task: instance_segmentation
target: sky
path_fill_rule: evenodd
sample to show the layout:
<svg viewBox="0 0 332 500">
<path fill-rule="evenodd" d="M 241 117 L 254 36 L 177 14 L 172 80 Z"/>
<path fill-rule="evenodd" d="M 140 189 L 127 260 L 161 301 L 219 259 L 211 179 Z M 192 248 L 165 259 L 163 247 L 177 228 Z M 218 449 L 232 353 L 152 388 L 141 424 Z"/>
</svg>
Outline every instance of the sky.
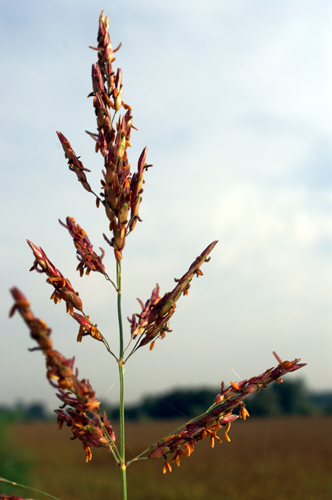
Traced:
<svg viewBox="0 0 332 500">
<path fill-rule="evenodd" d="M 25 293 L 35 314 L 50 325 L 55 348 L 69 358 L 75 356 L 80 378 L 89 379 L 99 398 L 117 405 L 119 388 L 117 366 L 101 344 L 88 337 L 77 343 L 77 325 L 65 311 L 64 302 L 55 305 L 49 299 L 53 290 L 42 275 L 29 271 L 34 259 L 25 238 L 42 247 L 52 262 L 80 293 L 85 309 L 117 353 L 118 345 L 115 292 L 99 273 L 79 278 L 74 247 L 68 233 L 57 222 L 71 216 L 86 230 L 97 252 L 100 246 L 106 250 L 105 265 L 111 277 L 115 277 L 114 253 L 106 247 L 102 235 L 108 228 L 106 216 L 69 170 L 55 132 L 60 129 L 90 172 L 88 180 L 98 192 L 103 162 L 84 130 L 96 131 L 95 118 L 91 98 L 91 66 L 97 54 L 87 47 L 96 44 L 99 12 L 104 9 L 110 20 L 110 33 L 113 47 L 123 42 L 113 67 L 123 68 L 123 100 L 133 108 L 134 124 L 139 131 L 132 134 L 129 158 L 134 171 L 141 151 L 148 145 L 147 162 L 155 165 L 146 173 L 140 222 L 127 240 L 122 263 L 125 337 L 129 341 L 129 326 L 125 318 L 141 311 L 136 298 L 146 301 L 157 282 L 163 294 L 174 288 L 174 278 L 180 278 L 209 243 L 218 240 L 210 262 L 201 268 L 205 276 L 194 279 L 188 296 L 180 298 L 166 338 L 157 342 L 153 351 L 141 347 L 126 365 L 126 402 L 135 403 L 146 395 L 163 393 L 174 388 L 220 387 L 220 383 L 252 377 L 275 365 L 273 350 L 283 359 L 301 358 L 308 366 L 286 377 L 288 381 L 302 379 L 310 391 L 332 390 L 332 316 L 331 121 L 332 6 L 330 1 L 259 0 L 177 1 L 10 1 L 1 1 L 0 33 L 2 54 L 0 137 L 1 165 L 1 262 L 0 403 L 43 401 L 51 408 L 57 408 L 55 392 L 45 379 L 45 362 L 40 352 L 28 352 L 34 344 L 21 317 L 7 318 L 12 302 L 8 289 L 15 285 Z"/>
</svg>

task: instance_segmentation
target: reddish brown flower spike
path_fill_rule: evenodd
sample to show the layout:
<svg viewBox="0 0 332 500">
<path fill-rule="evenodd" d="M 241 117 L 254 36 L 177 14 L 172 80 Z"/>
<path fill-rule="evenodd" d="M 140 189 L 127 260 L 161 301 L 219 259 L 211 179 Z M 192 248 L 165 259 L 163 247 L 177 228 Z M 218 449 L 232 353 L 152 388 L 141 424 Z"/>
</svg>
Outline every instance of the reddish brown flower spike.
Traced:
<svg viewBox="0 0 332 500">
<path fill-rule="evenodd" d="M 140 316 L 140 320 L 137 326 L 133 319 L 129 321 L 132 323 L 132 335 L 136 335 L 144 332 L 145 334 L 139 345 L 140 347 L 149 343 L 158 337 L 163 338 L 166 332 L 169 332 L 169 321 L 175 311 L 176 303 L 182 294 L 187 296 L 191 281 L 196 273 L 197 276 L 203 274 L 200 270 L 201 265 L 205 262 L 218 241 L 214 241 L 199 255 L 191 265 L 188 271 L 179 279 L 175 279 L 177 284 L 173 290 L 162 297 L 159 296 L 159 285 L 152 293 L 151 299 L 147 301 Z"/>
</svg>

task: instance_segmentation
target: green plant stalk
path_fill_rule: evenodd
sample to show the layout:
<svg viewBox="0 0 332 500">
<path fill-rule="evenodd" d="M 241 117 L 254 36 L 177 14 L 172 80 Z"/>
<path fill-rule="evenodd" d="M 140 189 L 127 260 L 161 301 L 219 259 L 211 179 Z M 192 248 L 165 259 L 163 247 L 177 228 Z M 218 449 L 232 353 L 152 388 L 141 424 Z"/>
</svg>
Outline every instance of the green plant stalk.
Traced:
<svg viewBox="0 0 332 500">
<path fill-rule="evenodd" d="M 127 466 L 125 458 L 125 430 L 124 407 L 124 362 L 123 333 L 122 317 L 121 304 L 121 264 L 117 262 L 117 287 L 118 291 L 117 302 L 117 306 L 119 329 L 120 350 L 118 363 L 119 367 L 120 391 L 120 410 L 119 414 L 120 428 L 120 463 L 122 486 L 122 499 L 127 500 L 127 487 L 126 468 Z"/>
<path fill-rule="evenodd" d="M 124 408 L 124 366 L 121 361 L 119 364 L 120 388 L 120 416 L 119 414 L 120 422 L 120 456 L 121 460 L 120 464 L 122 485 L 122 499 L 127 500 L 127 484 L 126 471 L 127 465 L 125 459 L 125 431 Z"/>
<path fill-rule="evenodd" d="M 24 485 L 8 480 L 4 478 L 0 477 L 0 481 L 6 483 L 28 489 L 42 494 L 54 500 L 59 500 L 58 498 L 42 491 L 32 487 Z"/>
<path fill-rule="evenodd" d="M 117 310 L 118 316 L 119 332 L 120 348 L 119 357 L 119 361 L 122 362 L 123 360 L 123 350 L 124 352 L 123 343 L 123 328 L 122 321 L 121 300 L 121 292 L 122 294 L 121 285 L 121 264 L 117 262 L 116 266 L 117 284 Z"/>
</svg>

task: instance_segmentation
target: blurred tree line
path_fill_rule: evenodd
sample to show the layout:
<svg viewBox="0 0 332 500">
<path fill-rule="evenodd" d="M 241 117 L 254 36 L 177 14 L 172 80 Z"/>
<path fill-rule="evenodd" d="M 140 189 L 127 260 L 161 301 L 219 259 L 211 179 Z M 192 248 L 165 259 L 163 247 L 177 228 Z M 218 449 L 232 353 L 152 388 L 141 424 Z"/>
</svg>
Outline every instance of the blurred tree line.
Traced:
<svg viewBox="0 0 332 500">
<path fill-rule="evenodd" d="M 318 393 L 311 393 L 307 390 L 303 381 L 298 380 L 293 382 L 285 381 L 281 384 L 273 384 L 257 393 L 250 396 L 245 401 L 250 416 L 283 415 L 311 415 L 315 414 L 332 415 L 332 392 Z M 141 402 L 135 405 L 127 406 L 124 414 L 128 420 L 163 419 L 179 418 L 183 416 L 187 418 L 192 418 L 206 411 L 211 405 L 220 389 L 203 388 L 199 389 L 175 389 L 163 395 L 150 396 L 143 398 Z M 29 404 L 18 403 L 13 407 L 0 406 L 0 419 L 6 419 L 12 421 L 29 421 L 44 420 L 49 418 L 54 419 L 55 415 L 47 411 L 45 406 L 41 401 Z M 108 418 L 112 421 L 118 419 L 118 408 L 104 401 L 101 406 L 102 411 L 106 411 Z"/>
<path fill-rule="evenodd" d="M 19 421 L 30 421 L 45 420 L 53 417 L 53 415 L 48 412 L 44 403 L 42 402 L 36 402 L 25 404 L 21 402 L 17 402 L 14 406 L 8 406 L 0 403 L 0 423 L 2 424 L 11 422 L 11 423 Z"/>
<path fill-rule="evenodd" d="M 299 380 L 294 382 L 284 382 L 280 384 L 273 384 L 257 393 L 248 397 L 245 401 L 250 416 L 283 415 L 311 415 L 315 414 L 326 415 L 332 415 L 332 392 L 312 394 L 308 392 L 303 381 Z M 128 407 L 125 411 L 126 418 L 130 420 L 159 419 L 167 419 L 184 417 L 192 418 L 201 414 L 210 407 L 219 390 L 210 388 L 192 390 L 182 389 L 174 390 L 162 396 L 150 396 L 143 399 L 139 404 Z M 102 409 L 106 411 L 110 419 L 114 420 L 118 418 L 118 408 L 111 407 L 107 403 L 103 403 Z"/>
<path fill-rule="evenodd" d="M 0 410 L 0 477 L 2 477 L 20 484 L 32 485 L 33 481 L 33 476 L 34 458 L 28 450 L 24 449 L 17 445 L 13 445 L 14 431 L 12 423 L 11 413 L 7 411 L 1 412 L 1 408 Z M 1 482 L 1 494 L 14 494 L 19 496 L 23 496 L 27 493 L 23 488 L 15 487 L 11 485 Z"/>
</svg>

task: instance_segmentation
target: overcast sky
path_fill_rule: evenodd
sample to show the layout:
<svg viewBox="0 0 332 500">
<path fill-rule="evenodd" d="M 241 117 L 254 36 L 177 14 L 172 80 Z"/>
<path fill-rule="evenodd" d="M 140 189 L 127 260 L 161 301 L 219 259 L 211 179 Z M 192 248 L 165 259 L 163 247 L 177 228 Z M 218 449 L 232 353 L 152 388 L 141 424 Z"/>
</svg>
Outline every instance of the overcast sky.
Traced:
<svg viewBox="0 0 332 500">
<path fill-rule="evenodd" d="M 116 276 L 112 250 L 106 248 L 102 235 L 109 226 L 103 210 L 95 207 L 94 198 L 84 191 L 68 168 L 55 131 L 62 131 L 91 173 L 88 180 L 98 192 L 103 159 L 94 153 L 94 143 L 83 131 L 96 129 L 92 100 L 85 98 L 91 90 L 91 66 L 97 54 L 87 47 L 96 44 L 99 12 L 103 9 L 109 15 L 112 46 L 123 43 L 113 66 L 123 68 L 123 100 L 133 108 L 134 124 L 140 131 L 132 133 L 130 161 L 134 170 L 143 147 L 148 146 L 147 161 L 155 166 L 147 172 L 140 214 L 143 220 L 127 240 L 123 261 L 123 284 L 124 318 L 141 310 L 136 298 L 146 300 L 157 282 L 163 294 L 170 290 L 200 252 L 215 239 L 219 240 L 209 263 L 202 266 L 204 276 L 194 280 L 188 296 L 181 298 L 171 322 L 172 331 L 150 351 L 142 347 L 126 366 L 127 402 L 137 401 L 145 394 L 157 394 L 175 387 L 214 386 L 257 375 L 275 364 L 273 349 L 284 359 L 299 357 L 309 365 L 286 380 L 304 379 L 310 390 L 332 390 L 331 158 L 331 105 L 332 3 L 324 0 L 132 1 L 1 1 L 0 33 L 2 50 L 1 103 L 1 350 L 0 354 L 1 402 L 45 400 L 51 409 L 58 407 L 53 388 L 46 381 L 43 355 L 26 349 L 35 346 L 19 316 L 7 319 L 12 300 L 7 290 L 15 284 L 29 297 L 34 313 L 52 327 L 54 347 L 68 357 L 75 355 L 81 378 L 89 378 L 99 397 L 117 403 L 118 393 L 117 367 L 102 345 L 88 337 L 76 344 L 77 324 L 65 312 L 64 302 L 55 306 L 49 298 L 53 290 L 45 281 L 46 276 L 28 272 L 34 260 L 25 238 L 40 246 L 83 298 L 84 308 L 114 348 L 118 350 L 115 293 L 99 273 L 80 279 L 72 240 L 58 222 L 71 215 L 85 229 L 96 249 L 101 245 L 108 252 L 104 262 L 111 277 Z M 129 324 L 124 332 L 129 339 Z"/>
</svg>

